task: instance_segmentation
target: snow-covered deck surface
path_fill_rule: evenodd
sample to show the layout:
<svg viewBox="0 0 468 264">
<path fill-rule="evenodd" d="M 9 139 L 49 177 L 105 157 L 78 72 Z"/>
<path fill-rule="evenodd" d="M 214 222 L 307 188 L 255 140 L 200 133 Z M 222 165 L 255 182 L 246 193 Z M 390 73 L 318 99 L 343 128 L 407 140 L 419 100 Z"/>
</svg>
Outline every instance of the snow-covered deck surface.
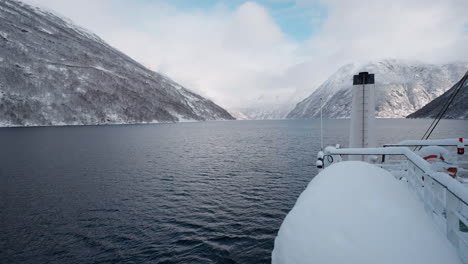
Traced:
<svg viewBox="0 0 468 264">
<path fill-rule="evenodd" d="M 272 254 L 272 263 L 426 263 L 461 263 L 456 250 L 424 210 L 424 205 L 418 199 L 415 192 L 409 189 L 408 183 L 396 180 L 389 172 L 374 165 L 362 162 L 348 161 L 334 164 L 324 170 L 311 181 L 281 225 Z"/>
</svg>

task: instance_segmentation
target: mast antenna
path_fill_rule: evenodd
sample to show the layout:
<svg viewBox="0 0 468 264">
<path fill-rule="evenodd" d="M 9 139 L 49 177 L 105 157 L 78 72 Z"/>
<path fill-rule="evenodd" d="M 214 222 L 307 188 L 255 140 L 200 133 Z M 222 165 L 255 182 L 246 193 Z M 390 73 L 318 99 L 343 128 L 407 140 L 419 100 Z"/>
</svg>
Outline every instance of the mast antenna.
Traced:
<svg viewBox="0 0 468 264">
<path fill-rule="evenodd" d="M 321 150 L 323 150 L 323 109 L 322 111 L 323 105 L 323 98 L 320 98 L 320 126 L 321 142 Z"/>
</svg>

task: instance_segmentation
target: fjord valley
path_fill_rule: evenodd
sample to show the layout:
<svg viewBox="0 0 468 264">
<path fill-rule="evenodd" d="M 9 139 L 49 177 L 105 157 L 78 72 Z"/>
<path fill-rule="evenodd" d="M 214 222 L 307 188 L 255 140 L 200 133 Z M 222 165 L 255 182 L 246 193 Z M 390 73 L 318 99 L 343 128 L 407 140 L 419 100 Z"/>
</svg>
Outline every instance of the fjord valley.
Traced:
<svg viewBox="0 0 468 264">
<path fill-rule="evenodd" d="M 0 3 L 1 20 L 0 29 L 0 86 L 0 123 L 4 126 L 83 125 L 106 124 L 122 124 L 172 122 L 191 120 L 233 120 L 233 114 L 240 119 L 282 119 L 315 118 L 319 117 L 320 99 L 324 100 L 323 113 L 326 118 L 349 118 L 351 102 L 349 81 L 355 72 L 368 71 L 377 73 L 377 118 L 403 118 L 413 113 L 448 90 L 461 78 L 468 68 L 468 62 L 461 61 L 443 64 L 430 64 L 412 60 L 388 59 L 364 63 L 355 63 L 342 66 L 304 100 L 283 105 L 268 107 L 260 104 L 241 111 L 226 109 L 182 86 L 167 76 L 150 70 L 123 53 L 108 44 L 97 35 L 50 11 L 46 11 L 14 0 L 5 0 Z M 458 103 L 452 106 L 452 112 L 467 112 L 459 109 L 466 105 Z M 462 118 L 467 115 L 459 114 L 446 117 Z M 464 88 L 457 100 L 467 95 Z M 431 115 L 415 115 L 421 119 Z"/>
</svg>

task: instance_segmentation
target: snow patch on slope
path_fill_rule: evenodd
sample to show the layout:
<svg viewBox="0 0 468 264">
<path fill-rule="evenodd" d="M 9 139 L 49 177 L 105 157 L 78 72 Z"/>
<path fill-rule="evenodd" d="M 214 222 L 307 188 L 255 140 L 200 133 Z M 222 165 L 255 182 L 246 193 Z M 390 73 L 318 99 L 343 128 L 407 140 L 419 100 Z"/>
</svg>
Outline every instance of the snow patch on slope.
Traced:
<svg viewBox="0 0 468 264">
<path fill-rule="evenodd" d="M 443 108 L 445 104 L 449 101 L 452 95 L 457 91 L 457 96 L 453 100 L 450 105 L 450 106 L 444 114 L 443 119 L 468 119 L 468 104 L 466 103 L 468 100 L 468 79 L 458 91 L 456 84 L 450 89 L 442 95 L 438 97 L 414 113 L 408 116 L 408 118 L 435 118 Z"/>
</svg>

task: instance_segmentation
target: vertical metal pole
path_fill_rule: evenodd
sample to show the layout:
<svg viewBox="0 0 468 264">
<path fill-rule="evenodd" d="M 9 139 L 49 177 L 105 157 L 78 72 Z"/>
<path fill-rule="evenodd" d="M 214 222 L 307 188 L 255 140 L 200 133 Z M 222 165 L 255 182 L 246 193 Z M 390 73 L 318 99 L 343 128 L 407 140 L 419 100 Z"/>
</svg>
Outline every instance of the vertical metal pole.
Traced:
<svg viewBox="0 0 468 264">
<path fill-rule="evenodd" d="M 322 112 L 323 104 L 323 98 L 320 98 L 320 125 L 321 141 L 321 150 L 323 150 L 323 110 Z"/>
<path fill-rule="evenodd" d="M 365 129 L 365 120 L 366 118 L 365 113 L 366 109 L 365 104 L 365 84 L 363 84 L 362 89 L 363 87 L 362 94 L 363 99 L 362 102 L 362 147 L 364 148 L 366 147 L 365 142 L 365 136 L 366 138 Z"/>
</svg>

